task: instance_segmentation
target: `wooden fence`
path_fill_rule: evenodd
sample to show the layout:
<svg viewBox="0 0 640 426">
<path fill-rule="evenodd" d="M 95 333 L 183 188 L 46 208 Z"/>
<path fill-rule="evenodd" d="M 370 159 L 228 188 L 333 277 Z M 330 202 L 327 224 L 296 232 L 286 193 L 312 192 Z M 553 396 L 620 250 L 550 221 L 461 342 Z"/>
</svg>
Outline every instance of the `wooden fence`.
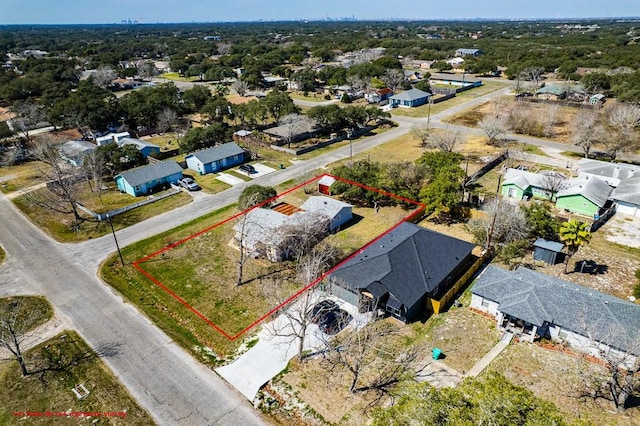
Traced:
<svg viewBox="0 0 640 426">
<path fill-rule="evenodd" d="M 466 285 L 470 279 L 480 267 L 484 261 L 484 257 L 479 257 L 467 271 L 451 288 L 440 300 L 430 299 L 427 300 L 427 309 L 437 315 L 446 306 L 447 306 L 464 285 Z"/>
</svg>

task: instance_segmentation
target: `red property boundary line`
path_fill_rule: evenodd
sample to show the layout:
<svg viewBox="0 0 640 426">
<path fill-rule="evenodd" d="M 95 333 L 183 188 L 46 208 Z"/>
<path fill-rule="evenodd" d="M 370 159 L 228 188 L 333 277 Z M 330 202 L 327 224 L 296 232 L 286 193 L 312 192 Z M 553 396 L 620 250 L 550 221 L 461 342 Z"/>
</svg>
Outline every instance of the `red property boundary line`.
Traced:
<svg viewBox="0 0 640 426">
<path fill-rule="evenodd" d="M 328 174 L 323 174 L 306 181 L 272 198 L 223 220 L 192 235 L 182 239 L 138 260 L 132 263 L 135 268 L 152 282 L 161 288 L 177 301 L 229 340 L 233 341 L 296 299 L 305 292 L 318 284 L 330 274 L 359 253 L 370 246 L 403 223 L 420 215 L 424 210 L 426 206 L 422 203 L 386 191 L 371 187 L 346 179 Z M 230 335 L 157 279 L 140 265 L 145 262 L 218 227 L 267 204 L 320 179 L 326 175 L 339 181 L 371 191 L 417 206 L 416 210 L 399 221 L 365 245 L 356 251 L 318 278 L 307 285 L 236 334 Z"/>
</svg>

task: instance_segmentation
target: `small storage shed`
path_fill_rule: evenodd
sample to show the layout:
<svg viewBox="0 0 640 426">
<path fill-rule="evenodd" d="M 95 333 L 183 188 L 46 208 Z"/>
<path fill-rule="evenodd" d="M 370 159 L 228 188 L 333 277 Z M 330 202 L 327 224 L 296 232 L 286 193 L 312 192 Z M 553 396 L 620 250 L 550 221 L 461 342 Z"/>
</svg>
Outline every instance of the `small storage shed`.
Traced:
<svg viewBox="0 0 640 426">
<path fill-rule="evenodd" d="M 538 238 L 534 243 L 534 251 L 533 256 L 534 260 L 542 261 L 548 264 L 553 265 L 560 262 L 564 259 L 564 253 L 561 252 L 564 246 L 562 243 L 551 241 L 546 240 L 542 238 Z"/>
<path fill-rule="evenodd" d="M 331 194 L 331 186 L 335 183 L 336 179 L 331 176 L 327 175 L 324 175 L 323 177 L 319 179 L 318 184 L 318 192 L 322 194 L 330 196 Z"/>
</svg>

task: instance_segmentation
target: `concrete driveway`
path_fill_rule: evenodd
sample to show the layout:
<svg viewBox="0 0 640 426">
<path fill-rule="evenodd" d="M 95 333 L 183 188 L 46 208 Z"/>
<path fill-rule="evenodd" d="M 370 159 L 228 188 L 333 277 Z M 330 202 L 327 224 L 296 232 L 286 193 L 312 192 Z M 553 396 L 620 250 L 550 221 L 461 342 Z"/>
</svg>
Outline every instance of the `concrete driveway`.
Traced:
<svg viewBox="0 0 640 426">
<path fill-rule="evenodd" d="M 291 359 L 297 356 L 299 340 L 290 336 L 298 335 L 299 325 L 282 313 L 274 321 L 263 325 L 261 330 L 258 334 L 258 343 L 242 355 L 232 363 L 216 369 L 217 373 L 234 387 L 249 400 L 253 401 L 260 388 L 283 370 Z M 338 306 L 346 311 L 351 315 L 352 319 L 346 328 L 361 327 L 371 320 L 371 315 L 359 313 L 356 307 L 325 293 L 315 292 L 309 295 L 309 301 L 305 300 L 307 296 L 303 295 L 286 309 L 293 310 L 311 307 L 320 300 L 329 299 L 335 301 Z M 322 332 L 316 324 L 308 324 L 305 336 L 304 349 L 314 351 L 321 349 L 329 337 Z"/>
<path fill-rule="evenodd" d="M 258 178 L 270 173 L 274 172 L 277 170 L 275 169 L 260 163 L 256 163 L 258 164 L 253 164 L 254 168 L 255 168 L 256 172 L 249 175 L 252 179 Z"/>
<path fill-rule="evenodd" d="M 243 180 L 234 176 L 224 173 L 220 173 L 216 178 L 216 179 L 233 186 L 236 185 L 240 184 L 244 182 Z"/>
</svg>

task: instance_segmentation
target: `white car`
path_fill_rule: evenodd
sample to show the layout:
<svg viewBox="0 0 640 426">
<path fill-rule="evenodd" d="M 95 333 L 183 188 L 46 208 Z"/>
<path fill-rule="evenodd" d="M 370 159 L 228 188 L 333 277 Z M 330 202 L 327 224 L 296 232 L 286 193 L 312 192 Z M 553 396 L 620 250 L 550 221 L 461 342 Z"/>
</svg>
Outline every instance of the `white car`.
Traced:
<svg viewBox="0 0 640 426">
<path fill-rule="evenodd" d="M 190 191 L 195 191 L 201 189 L 199 185 L 190 177 L 184 177 L 180 179 L 179 178 L 178 182 L 181 186 Z"/>
</svg>

